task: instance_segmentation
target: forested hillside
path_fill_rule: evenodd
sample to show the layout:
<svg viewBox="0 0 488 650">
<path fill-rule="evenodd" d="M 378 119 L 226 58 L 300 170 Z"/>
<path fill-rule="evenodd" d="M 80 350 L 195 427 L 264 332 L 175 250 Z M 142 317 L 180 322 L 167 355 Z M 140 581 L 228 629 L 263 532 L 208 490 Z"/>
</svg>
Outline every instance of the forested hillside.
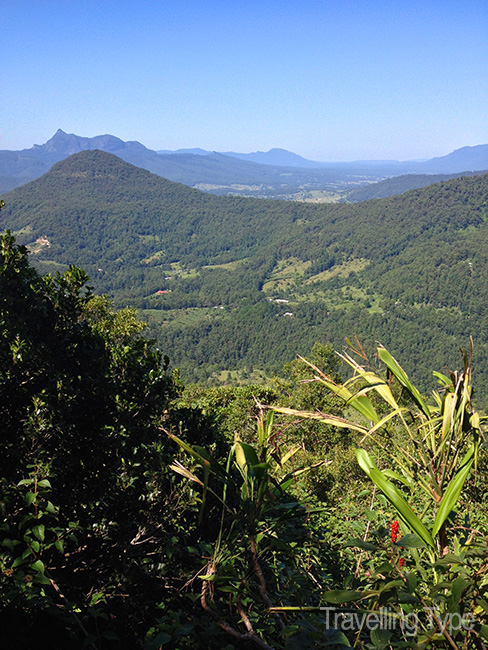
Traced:
<svg viewBox="0 0 488 650">
<path fill-rule="evenodd" d="M 453 174 L 408 174 L 399 176 L 395 176 L 376 183 L 372 183 L 352 190 L 345 195 L 346 202 L 359 202 L 379 198 L 385 198 L 401 194 L 412 189 L 417 189 L 463 176 L 468 176 L 479 175 L 486 172 L 464 172 Z"/>
<path fill-rule="evenodd" d="M 93 151 L 80 153 L 55 165 L 47 175 L 4 196 L 6 207 L 0 216 L 0 227 L 13 230 L 19 242 L 30 245 L 33 263 L 43 271 L 60 269 L 71 262 L 86 269 L 96 290 L 109 293 L 119 305 L 130 304 L 142 309 L 160 346 L 171 351 L 172 360 L 190 379 L 233 377 L 233 371 L 263 370 L 269 373 L 319 341 L 342 347 L 345 335 L 358 337 L 371 348 L 377 340 L 409 358 L 411 372 L 426 376 L 426 352 L 431 364 L 457 363 L 456 348 L 465 347 L 470 333 L 474 336 L 475 369 L 479 387 L 487 387 L 488 325 L 486 277 L 488 273 L 488 175 L 455 179 L 391 198 L 349 205 L 316 205 L 208 195 L 161 179 L 103 152 Z"/>
<path fill-rule="evenodd" d="M 2 647 L 20 650 L 145 650 L 178 649 L 275 650 L 419 648 L 426 650 L 480 650 L 488 639 L 487 612 L 486 455 L 483 444 L 483 419 L 474 407 L 469 349 L 449 374 L 435 373 L 440 389 L 425 398 L 386 349 L 378 346 L 375 359 L 367 359 L 362 348 L 350 349 L 341 364 L 330 346 L 315 344 L 306 362 L 296 360 L 266 384 L 235 387 L 184 386 L 177 372 L 169 372 L 169 360 L 148 341 L 133 309 L 115 310 L 108 300 L 89 291 L 84 271 L 72 265 L 64 274 L 40 276 L 29 263 L 27 251 L 8 233 L 0 238 L 0 555 L 0 622 Z M 349 364 L 355 377 L 343 384 L 341 374 Z"/>
</svg>

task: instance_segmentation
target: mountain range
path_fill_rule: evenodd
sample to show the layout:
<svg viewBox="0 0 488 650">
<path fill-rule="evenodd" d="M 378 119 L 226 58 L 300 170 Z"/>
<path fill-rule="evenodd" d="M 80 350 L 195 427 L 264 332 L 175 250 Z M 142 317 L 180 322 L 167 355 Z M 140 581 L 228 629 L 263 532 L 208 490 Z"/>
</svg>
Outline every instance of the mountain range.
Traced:
<svg viewBox="0 0 488 650">
<path fill-rule="evenodd" d="M 350 204 L 315 204 L 212 195 L 166 180 L 100 150 L 79 152 L 55 164 L 47 174 L 2 196 L 6 206 L 0 213 L 0 228 L 12 230 L 20 243 L 30 246 L 32 260 L 42 272 L 62 270 L 72 263 L 86 268 L 96 290 L 110 294 L 118 305 L 132 304 L 141 309 L 162 349 L 189 378 L 202 380 L 226 372 L 256 368 L 272 371 L 299 353 L 306 355 L 315 341 L 330 342 L 340 348 L 346 336 L 358 336 L 366 348 L 380 341 L 396 355 L 409 359 L 407 370 L 423 383 L 428 368 L 459 364 L 458 352 L 473 334 L 478 385 L 488 392 L 488 219 L 488 174 L 457 178 L 389 198 Z"/>
<path fill-rule="evenodd" d="M 221 153 L 196 149 L 156 152 L 135 141 L 125 142 L 112 135 L 101 135 L 90 138 L 66 133 L 60 129 L 44 144 L 19 151 L 0 150 L 0 192 L 8 191 L 42 175 L 54 164 L 75 153 L 96 149 L 116 155 L 127 162 L 170 180 L 213 193 L 263 197 L 319 200 L 324 197 L 319 192 L 326 192 L 326 200 L 346 199 L 349 190 L 393 176 L 408 174 L 449 174 L 488 169 L 488 145 L 461 148 L 445 156 L 421 162 L 377 161 L 359 161 L 347 163 L 315 162 L 283 149 L 272 149 L 268 152 L 242 153 L 229 152 Z"/>
</svg>

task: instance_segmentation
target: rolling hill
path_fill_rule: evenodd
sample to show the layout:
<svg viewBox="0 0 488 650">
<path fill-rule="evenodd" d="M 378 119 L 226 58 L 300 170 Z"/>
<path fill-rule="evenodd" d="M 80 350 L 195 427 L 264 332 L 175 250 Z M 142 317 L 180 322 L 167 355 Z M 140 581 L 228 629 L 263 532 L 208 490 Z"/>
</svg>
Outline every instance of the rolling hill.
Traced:
<svg viewBox="0 0 488 650">
<path fill-rule="evenodd" d="M 460 362 L 456 350 L 467 345 L 470 333 L 474 338 L 478 386 L 488 388 L 488 174 L 457 178 L 390 198 L 354 204 L 316 205 L 283 201 L 214 196 L 168 181 L 101 151 L 83 151 L 56 164 L 45 176 L 1 196 L 7 205 L 0 214 L 0 228 L 13 230 L 19 241 L 30 246 L 35 264 L 44 271 L 61 270 L 71 263 L 85 267 L 96 290 L 109 293 L 119 305 L 131 303 L 143 310 L 159 343 L 188 378 L 200 380 L 238 369 L 242 372 L 258 367 L 270 372 L 298 353 L 306 354 L 315 341 L 328 341 L 341 348 L 345 336 L 359 336 L 366 346 L 380 341 L 412 364 L 407 370 L 423 382 L 428 368 L 447 362 L 455 366 Z"/>
</svg>

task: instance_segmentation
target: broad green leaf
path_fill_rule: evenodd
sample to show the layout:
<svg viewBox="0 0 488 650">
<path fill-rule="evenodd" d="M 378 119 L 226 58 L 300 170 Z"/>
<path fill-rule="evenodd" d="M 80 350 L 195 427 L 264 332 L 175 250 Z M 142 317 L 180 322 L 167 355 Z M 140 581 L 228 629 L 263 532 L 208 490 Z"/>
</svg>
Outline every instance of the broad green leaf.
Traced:
<svg viewBox="0 0 488 650">
<path fill-rule="evenodd" d="M 370 631 L 370 639 L 374 650 L 383 650 L 388 647 L 390 647 L 390 639 L 392 635 L 392 631 L 378 628 L 375 628 Z"/>
<path fill-rule="evenodd" d="M 407 574 L 406 579 L 407 583 L 407 587 L 410 594 L 412 594 L 416 591 L 418 581 L 417 576 L 414 572 L 412 572 Z"/>
<path fill-rule="evenodd" d="M 30 505 L 35 502 L 36 498 L 36 494 L 32 492 L 27 492 L 27 495 L 26 493 L 25 498 L 27 505 Z"/>
<path fill-rule="evenodd" d="M 459 577 L 452 582 L 451 593 L 449 607 L 450 613 L 459 612 L 459 608 L 460 600 L 464 590 L 466 590 L 470 586 L 471 582 L 463 578 Z"/>
<path fill-rule="evenodd" d="M 406 548 L 425 548 L 426 544 L 424 540 L 414 534 L 407 534 L 400 538 L 395 544 L 396 546 Z"/>
<path fill-rule="evenodd" d="M 451 481 L 444 494 L 438 511 L 435 519 L 432 532 L 433 536 L 437 534 L 449 515 L 456 505 L 465 482 L 470 472 L 474 459 L 474 455 L 475 447 L 472 445 L 463 459 L 461 467 L 454 478 Z"/>
<path fill-rule="evenodd" d="M 410 529 L 430 546 L 434 548 L 434 542 L 431 534 L 413 511 L 411 507 L 406 501 L 401 493 L 396 486 L 389 482 L 377 468 L 370 469 L 370 478 L 384 494 Z"/>
<path fill-rule="evenodd" d="M 242 449 L 244 454 L 246 464 L 251 468 L 259 465 L 260 461 L 258 457 L 254 448 L 250 445 L 243 442 L 239 441 L 235 444 Z"/>
<path fill-rule="evenodd" d="M 488 640 L 488 625 L 481 625 L 480 628 L 480 634 L 487 642 Z"/>
<path fill-rule="evenodd" d="M 430 546 L 434 548 L 434 542 L 430 533 L 418 517 L 417 517 L 396 486 L 389 481 L 376 466 L 365 450 L 358 448 L 356 455 L 360 466 L 391 503 L 394 507 L 400 516 L 410 529 Z"/>
<path fill-rule="evenodd" d="M 32 531 L 35 536 L 41 541 L 44 541 L 45 535 L 45 527 L 42 523 L 37 525 L 33 526 Z"/>
<path fill-rule="evenodd" d="M 39 481 L 37 485 L 41 488 L 50 488 L 52 487 L 50 482 L 48 479 L 44 479 L 40 481 Z"/>
<path fill-rule="evenodd" d="M 434 566 L 439 567 L 446 566 L 454 564 L 465 565 L 466 563 L 462 558 L 452 553 L 449 553 L 444 556 L 436 561 Z"/>
<path fill-rule="evenodd" d="M 36 561 L 30 565 L 32 570 L 40 572 L 42 575 L 44 572 L 45 568 L 44 563 L 40 560 L 38 560 Z"/>
<path fill-rule="evenodd" d="M 378 347 L 377 351 L 380 358 L 400 383 L 400 384 L 406 388 L 426 416 L 430 418 L 430 410 L 423 400 L 418 390 L 410 381 L 407 374 L 390 353 L 384 347 Z"/>
<path fill-rule="evenodd" d="M 375 463 L 372 460 L 369 455 L 365 450 L 361 449 L 356 449 L 356 457 L 360 466 L 363 470 L 369 477 L 369 473 L 372 468 L 376 467 Z"/>
<path fill-rule="evenodd" d="M 34 553 L 39 553 L 40 547 L 40 545 L 38 541 L 36 540 L 32 540 L 30 543 L 30 545 Z"/>
</svg>

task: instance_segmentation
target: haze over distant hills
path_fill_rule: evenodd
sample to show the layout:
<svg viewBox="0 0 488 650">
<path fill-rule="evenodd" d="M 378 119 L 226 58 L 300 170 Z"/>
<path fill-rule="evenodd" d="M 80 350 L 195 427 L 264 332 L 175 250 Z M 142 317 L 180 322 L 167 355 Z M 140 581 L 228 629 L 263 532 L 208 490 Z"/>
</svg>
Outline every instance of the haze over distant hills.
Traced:
<svg viewBox="0 0 488 650">
<path fill-rule="evenodd" d="M 209 152 L 202 149 L 181 149 L 174 152 L 156 152 L 135 141 L 125 142 L 112 135 L 101 135 L 90 138 L 66 133 L 59 129 L 53 137 L 44 144 L 19 151 L 0 150 L 0 192 L 8 191 L 42 175 L 54 164 L 75 153 L 97 149 L 116 155 L 125 161 L 168 179 L 216 194 L 239 194 L 247 196 L 320 200 L 322 191 L 338 198 L 337 192 L 344 194 L 348 190 L 369 183 L 404 174 L 449 174 L 488 169 L 488 145 L 461 148 L 445 156 L 425 161 L 359 161 L 344 163 L 310 161 L 292 152 L 276 148 L 266 152 L 244 153 L 227 152 L 223 153 Z"/>
</svg>

